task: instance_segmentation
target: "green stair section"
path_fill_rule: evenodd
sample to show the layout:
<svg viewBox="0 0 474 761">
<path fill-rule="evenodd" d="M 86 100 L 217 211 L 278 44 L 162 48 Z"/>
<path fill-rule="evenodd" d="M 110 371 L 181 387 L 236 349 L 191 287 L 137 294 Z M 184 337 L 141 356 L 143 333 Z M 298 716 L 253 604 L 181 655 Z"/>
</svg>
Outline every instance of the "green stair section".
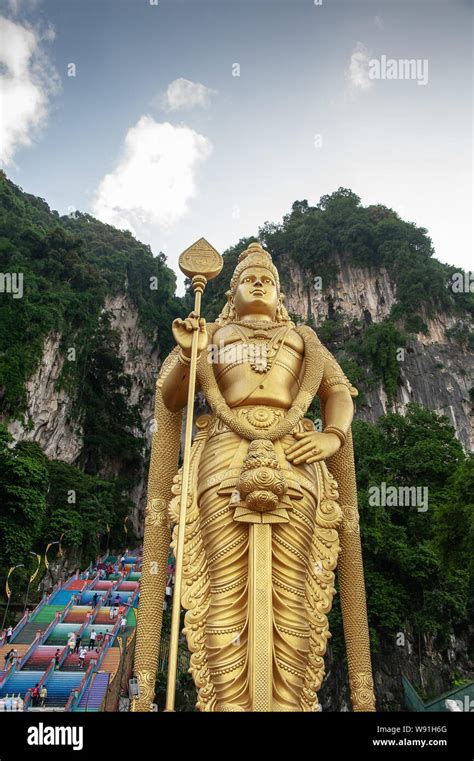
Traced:
<svg viewBox="0 0 474 761">
<path fill-rule="evenodd" d="M 14 639 L 13 643 L 24 644 L 30 644 L 35 638 L 37 630 L 44 632 L 55 617 L 57 612 L 62 612 L 65 606 L 63 605 L 44 605 L 37 613 L 32 620 L 25 625 Z"/>
<path fill-rule="evenodd" d="M 40 609 L 31 622 L 35 622 L 36 624 L 45 623 L 49 624 L 53 620 L 57 611 L 62 612 L 65 606 L 60 604 L 61 605 L 45 605 Z"/>
</svg>

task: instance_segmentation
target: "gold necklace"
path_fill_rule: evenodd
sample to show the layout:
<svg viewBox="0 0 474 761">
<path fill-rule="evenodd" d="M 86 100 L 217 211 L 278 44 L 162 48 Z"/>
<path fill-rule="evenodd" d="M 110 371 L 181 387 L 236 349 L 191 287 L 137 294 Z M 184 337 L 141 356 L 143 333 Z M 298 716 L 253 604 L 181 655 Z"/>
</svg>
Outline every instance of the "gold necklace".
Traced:
<svg viewBox="0 0 474 761">
<path fill-rule="evenodd" d="M 287 324 L 277 321 L 253 320 L 231 320 L 229 324 L 234 324 L 251 329 L 259 329 L 268 330 L 273 329 L 277 327 L 283 327 Z"/>
<path fill-rule="evenodd" d="M 249 365 L 254 372 L 261 374 L 266 373 L 271 369 L 273 362 L 278 350 L 277 344 L 286 326 L 278 323 L 279 330 L 273 335 L 269 335 L 267 330 L 255 326 L 264 321 L 256 321 L 251 325 L 242 321 L 233 321 L 234 325 L 246 326 L 252 331 L 251 335 L 246 335 L 244 331 L 239 330 L 244 340 L 249 348 Z"/>
</svg>

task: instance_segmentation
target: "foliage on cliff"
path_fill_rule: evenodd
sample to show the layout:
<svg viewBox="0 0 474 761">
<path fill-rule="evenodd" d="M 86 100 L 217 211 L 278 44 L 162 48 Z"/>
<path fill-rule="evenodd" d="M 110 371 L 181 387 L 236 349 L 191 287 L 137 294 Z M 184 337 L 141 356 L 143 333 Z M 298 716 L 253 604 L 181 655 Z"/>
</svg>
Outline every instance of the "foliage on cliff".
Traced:
<svg viewBox="0 0 474 761">
<path fill-rule="evenodd" d="M 61 217 L 42 200 L 24 193 L 0 172 L 0 272 L 21 274 L 23 278 L 23 295 L 19 299 L 8 293 L 0 293 L 0 414 L 17 419 L 26 411 L 25 383 L 35 370 L 41 357 L 44 340 L 51 331 L 62 334 L 62 352 L 75 349 L 74 360 L 65 362 L 60 383 L 66 385 L 70 394 L 76 401 L 77 422 L 81 422 L 84 432 L 83 461 L 90 472 L 98 472 L 108 456 L 133 461 L 140 454 L 142 441 L 135 431 L 139 411 L 126 403 L 129 380 L 125 377 L 122 360 L 117 351 L 118 335 L 112 328 L 103 310 L 106 297 L 122 292 L 126 292 L 138 309 L 141 326 L 164 354 L 172 347 L 170 324 L 179 309 L 180 300 L 174 295 L 176 279 L 161 253 L 155 258 L 149 247 L 136 241 L 130 233 L 117 230 L 85 214 L 76 213 L 69 217 Z"/>
<path fill-rule="evenodd" d="M 392 639 L 395 649 L 397 633 L 405 633 L 409 624 L 417 633 L 437 636 L 440 647 L 446 646 L 452 633 L 466 627 L 474 612 L 474 563 L 471 549 L 474 537 L 474 459 L 465 455 L 448 419 L 412 403 L 406 415 L 390 414 L 379 419 L 376 425 L 360 421 L 353 423 L 359 505 L 369 620 L 374 648 L 383 634 Z M 334 648 L 343 655 L 344 649 L 338 597 L 331 615 Z M 396 486 L 397 498 L 384 498 L 383 482 L 386 490 Z M 416 487 L 409 500 L 400 489 Z"/>
</svg>

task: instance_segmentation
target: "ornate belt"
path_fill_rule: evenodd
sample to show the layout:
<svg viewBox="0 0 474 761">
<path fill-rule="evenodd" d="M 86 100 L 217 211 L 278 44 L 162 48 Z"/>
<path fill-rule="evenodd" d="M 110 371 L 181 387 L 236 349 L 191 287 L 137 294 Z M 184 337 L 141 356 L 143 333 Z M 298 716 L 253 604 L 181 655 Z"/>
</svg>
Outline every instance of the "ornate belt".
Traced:
<svg viewBox="0 0 474 761">
<path fill-rule="evenodd" d="M 237 408 L 233 408 L 233 412 L 240 418 L 242 418 L 257 431 L 263 431 L 271 428 L 284 418 L 287 411 L 281 408 L 257 405 L 250 405 Z M 230 431 L 230 428 L 221 420 L 217 417 L 213 416 L 210 426 L 209 438 L 218 434 Z M 308 418 L 302 418 L 295 426 L 292 430 L 292 433 L 310 431 L 314 430 L 314 424 L 312 420 Z"/>
</svg>

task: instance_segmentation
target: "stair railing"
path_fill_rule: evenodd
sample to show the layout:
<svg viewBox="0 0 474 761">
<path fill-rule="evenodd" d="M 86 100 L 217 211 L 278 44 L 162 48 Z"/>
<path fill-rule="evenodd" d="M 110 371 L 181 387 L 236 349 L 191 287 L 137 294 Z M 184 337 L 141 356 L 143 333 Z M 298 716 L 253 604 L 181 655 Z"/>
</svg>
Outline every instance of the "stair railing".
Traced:
<svg viewBox="0 0 474 761">
<path fill-rule="evenodd" d="M 41 633 L 40 632 L 39 644 L 43 644 L 46 640 L 53 629 L 59 622 L 60 614 L 57 610 L 54 617 L 46 629 Z"/>
<path fill-rule="evenodd" d="M 54 671 L 54 667 L 55 665 L 54 660 L 52 660 L 38 683 L 39 692 L 44 684 L 45 686 Z M 32 700 L 31 694 L 32 690 L 29 688 L 26 694 L 24 704 L 24 710 L 28 710 L 31 704 Z"/>
<path fill-rule="evenodd" d="M 70 609 L 73 607 L 74 595 L 73 595 L 68 602 L 64 608 L 60 612 L 59 623 L 63 622 Z"/>
<path fill-rule="evenodd" d="M 15 638 L 28 622 L 29 617 L 29 613 L 25 612 L 22 617 L 13 629 L 12 631 L 12 635 L 10 640 L 10 644 L 14 642 Z"/>
<path fill-rule="evenodd" d="M 71 691 L 65 707 L 65 712 L 72 712 L 79 703 L 83 695 L 85 690 L 88 685 L 95 667 L 95 662 L 90 662 L 85 674 L 79 686 L 72 689 Z"/>
<path fill-rule="evenodd" d="M 46 600 L 48 599 L 48 594 L 44 593 L 41 600 L 40 601 L 32 611 L 30 612 L 29 617 L 29 621 L 32 621 L 42 607 L 46 604 Z"/>
<path fill-rule="evenodd" d="M 119 632 L 120 628 L 120 619 L 118 618 L 110 634 L 105 634 L 104 641 L 100 649 L 98 658 L 96 664 L 96 670 L 98 670 L 103 660 L 105 655 L 108 650 L 113 644 Z"/>
<path fill-rule="evenodd" d="M 40 633 L 36 632 L 35 638 L 30 645 L 21 658 L 20 657 L 18 668 L 21 669 L 25 664 L 36 648 L 38 647 L 40 638 Z"/>
<path fill-rule="evenodd" d="M 14 659 L 13 661 L 0 677 L 0 687 L 4 685 L 7 680 L 11 677 L 16 670 L 18 665 L 18 663 L 17 659 Z"/>
<path fill-rule="evenodd" d="M 103 596 L 99 596 L 99 598 L 97 602 L 95 607 L 93 609 L 90 614 L 90 622 L 92 623 L 95 619 L 102 605 Z"/>
</svg>

